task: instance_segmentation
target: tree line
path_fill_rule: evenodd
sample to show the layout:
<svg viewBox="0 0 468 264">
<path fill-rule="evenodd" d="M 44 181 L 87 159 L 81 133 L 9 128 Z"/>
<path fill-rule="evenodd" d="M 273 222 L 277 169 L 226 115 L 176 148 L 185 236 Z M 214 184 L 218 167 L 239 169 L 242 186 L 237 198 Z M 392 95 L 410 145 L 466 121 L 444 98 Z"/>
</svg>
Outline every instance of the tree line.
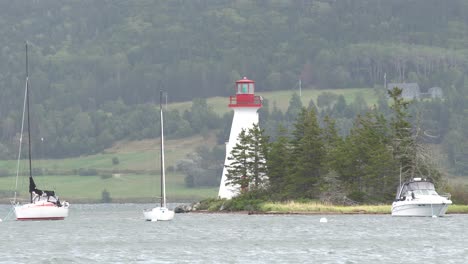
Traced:
<svg viewBox="0 0 468 264">
<path fill-rule="evenodd" d="M 371 109 L 356 118 L 349 135 L 343 138 L 339 136 L 334 120 L 326 116 L 320 125 L 317 109 L 310 107 L 301 109 L 290 135 L 282 126 L 276 140 L 270 142 L 268 134 L 257 125 L 240 133 L 237 143 L 230 154 L 231 164 L 227 166 L 227 184 L 239 187 L 242 193 L 277 200 L 319 199 L 323 201 L 341 204 L 351 201 L 371 203 L 388 202 L 393 199 L 401 174 L 402 180 L 417 177 L 429 177 L 438 182 L 442 179 L 441 174 L 435 167 L 423 149 L 419 127 L 415 127 L 409 122 L 408 102 L 401 99 L 401 89 L 396 88 L 389 93 L 392 102 L 390 116 L 386 117 L 376 109 Z"/>
<path fill-rule="evenodd" d="M 458 174 L 466 174 L 468 167 L 468 150 L 466 138 L 468 84 L 464 77 L 468 72 L 465 28 L 467 24 L 468 6 L 464 0 L 444 1 L 387 1 L 383 0 L 333 1 L 329 0 L 307 1 L 286 0 L 248 1 L 209 0 L 205 1 L 122 1 L 106 0 L 90 3 L 78 0 L 66 1 L 49 0 L 45 1 L 30 1 L 0 2 L 0 115 L 0 156 L 5 158 L 15 141 L 22 101 L 24 82 L 24 40 L 31 43 L 30 63 L 32 103 L 37 104 L 37 111 L 48 125 L 43 125 L 47 133 L 43 138 L 51 147 L 45 152 L 54 157 L 72 156 L 95 153 L 115 140 L 147 137 L 150 129 L 145 129 L 138 123 L 151 117 L 139 117 L 153 101 L 159 89 L 168 90 L 172 101 L 190 101 L 196 98 L 231 95 L 232 83 L 245 75 L 255 80 L 261 91 L 285 90 L 294 88 L 300 79 L 305 89 L 364 87 L 379 87 L 386 82 L 418 82 L 424 91 L 435 86 L 441 87 L 446 100 L 441 108 L 437 102 L 430 111 L 443 111 L 448 118 L 443 127 L 431 122 L 432 130 L 441 130 L 439 140 Z M 349 115 L 346 119 L 336 119 L 337 127 L 350 127 Z M 125 110 L 126 114 L 109 112 L 108 107 Z M 188 120 L 179 113 L 181 125 L 187 127 Z"/>
</svg>

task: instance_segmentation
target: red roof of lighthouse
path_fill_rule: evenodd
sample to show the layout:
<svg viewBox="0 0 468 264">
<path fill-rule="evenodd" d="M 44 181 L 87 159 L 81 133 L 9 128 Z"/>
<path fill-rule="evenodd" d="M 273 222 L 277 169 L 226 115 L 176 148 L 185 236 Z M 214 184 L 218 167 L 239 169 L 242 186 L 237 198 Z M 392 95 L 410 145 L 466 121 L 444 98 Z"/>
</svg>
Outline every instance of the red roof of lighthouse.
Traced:
<svg viewBox="0 0 468 264">
<path fill-rule="evenodd" d="M 242 77 L 244 78 L 237 81 L 235 82 L 238 83 L 256 83 L 252 80 L 250 80 L 245 77 Z"/>
<path fill-rule="evenodd" d="M 255 82 L 244 77 L 243 79 L 237 81 L 235 86 L 236 94 L 235 96 L 230 96 L 230 100 L 229 107 L 253 107 L 258 108 L 262 107 L 262 100 L 261 96 L 255 96 L 254 92 L 255 90 Z"/>
</svg>

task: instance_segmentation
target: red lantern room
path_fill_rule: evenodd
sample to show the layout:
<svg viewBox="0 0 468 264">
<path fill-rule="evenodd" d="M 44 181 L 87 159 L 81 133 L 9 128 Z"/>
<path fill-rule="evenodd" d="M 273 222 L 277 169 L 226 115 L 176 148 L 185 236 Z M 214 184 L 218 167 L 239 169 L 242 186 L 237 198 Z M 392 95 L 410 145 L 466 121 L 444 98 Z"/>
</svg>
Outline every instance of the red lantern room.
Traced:
<svg viewBox="0 0 468 264">
<path fill-rule="evenodd" d="M 236 96 L 230 96 L 230 101 L 229 106 L 230 108 L 245 107 L 254 107 L 258 108 L 262 107 L 262 100 L 261 96 L 255 96 L 254 92 L 255 88 L 255 82 L 244 77 L 243 79 L 236 81 Z"/>
</svg>

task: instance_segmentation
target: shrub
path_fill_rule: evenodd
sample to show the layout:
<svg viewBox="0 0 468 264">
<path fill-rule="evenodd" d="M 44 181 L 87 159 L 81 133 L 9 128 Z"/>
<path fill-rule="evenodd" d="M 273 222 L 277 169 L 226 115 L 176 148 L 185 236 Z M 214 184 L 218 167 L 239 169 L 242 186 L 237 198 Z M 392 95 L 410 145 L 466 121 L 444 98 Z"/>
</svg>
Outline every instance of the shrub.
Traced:
<svg viewBox="0 0 468 264">
<path fill-rule="evenodd" d="M 93 168 L 79 168 L 78 171 L 78 175 L 83 176 L 97 176 L 98 174 L 97 170 Z"/>
<path fill-rule="evenodd" d="M 101 202 L 104 203 L 110 203 L 112 200 L 110 193 L 111 192 L 108 192 L 105 188 L 102 192 L 101 197 Z"/>
<path fill-rule="evenodd" d="M 456 185 L 451 187 L 452 189 L 450 190 L 451 196 L 451 198 L 454 204 L 463 204 L 468 205 L 468 184 L 464 185 L 459 184 L 461 185 Z"/>
<path fill-rule="evenodd" d="M 256 211 L 260 209 L 260 205 L 264 202 L 260 199 L 251 199 L 247 197 L 245 197 L 239 196 L 227 201 L 224 205 L 224 210 L 233 211 Z"/>
<path fill-rule="evenodd" d="M 366 202 L 366 193 L 358 191 L 354 191 L 348 195 L 348 198 L 356 202 L 361 203 Z"/>
<path fill-rule="evenodd" d="M 209 199 L 202 200 L 197 207 L 198 210 L 205 210 L 216 211 L 220 210 L 224 203 L 226 203 L 227 200 L 223 199 L 207 198 Z"/>
<path fill-rule="evenodd" d="M 100 178 L 104 180 L 105 179 L 107 179 L 112 178 L 112 174 L 104 173 L 106 174 L 102 174 L 101 173 Z"/>
</svg>

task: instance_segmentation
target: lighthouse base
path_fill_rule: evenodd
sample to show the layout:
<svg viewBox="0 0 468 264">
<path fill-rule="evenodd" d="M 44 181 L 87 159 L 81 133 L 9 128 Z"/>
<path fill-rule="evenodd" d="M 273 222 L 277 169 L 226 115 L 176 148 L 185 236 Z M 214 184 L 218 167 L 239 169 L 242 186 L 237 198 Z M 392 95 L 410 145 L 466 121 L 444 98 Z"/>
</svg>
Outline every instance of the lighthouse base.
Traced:
<svg viewBox="0 0 468 264">
<path fill-rule="evenodd" d="M 219 189 L 218 196 L 220 198 L 230 199 L 240 194 L 240 186 L 234 186 L 230 185 L 226 186 L 227 180 L 227 166 L 230 166 L 231 162 L 230 158 L 233 147 L 238 143 L 238 136 L 242 130 L 247 130 L 251 128 L 256 124 L 258 124 L 258 115 L 257 110 L 261 107 L 237 107 L 232 109 L 234 109 L 234 113 L 229 140 L 229 141 L 226 145 L 226 153 L 224 167 Z"/>
</svg>

